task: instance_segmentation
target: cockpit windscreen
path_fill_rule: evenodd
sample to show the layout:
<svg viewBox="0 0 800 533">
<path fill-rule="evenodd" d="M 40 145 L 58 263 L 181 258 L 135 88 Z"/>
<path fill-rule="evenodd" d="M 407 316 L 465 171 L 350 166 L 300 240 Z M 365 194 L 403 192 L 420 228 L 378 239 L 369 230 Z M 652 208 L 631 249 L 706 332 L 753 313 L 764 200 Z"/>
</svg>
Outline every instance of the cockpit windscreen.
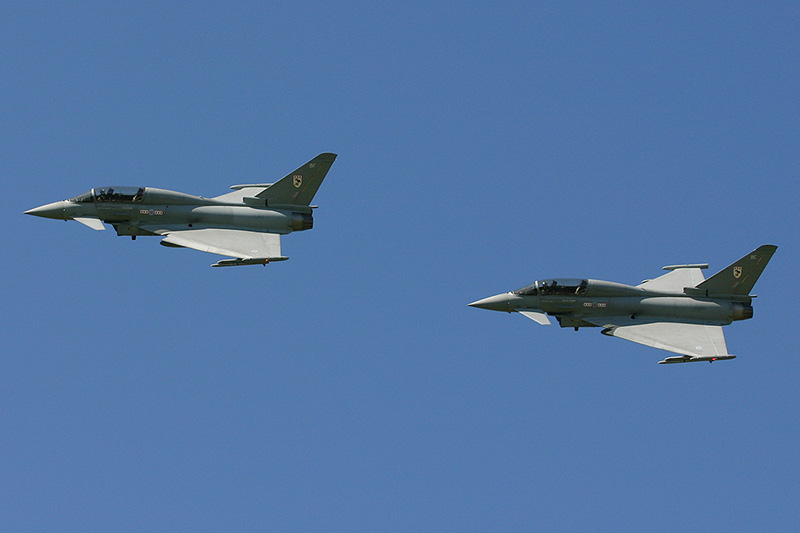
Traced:
<svg viewBox="0 0 800 533">
<path fill-rule="evenodd" d="M 75 203 L 90 203 L 94 201 L 94 198 L 91 190 L 87 192 L 70 199 L 69 201 Z"/>
<path fill-rule="evenodd" d="M 133 203 L 142 201 L 145 191 L 145 187 L 103 187 L 99 188 L 95 188 L 87 192 L 69 200 L 70 202 L 79 203 L 106 202 L 125 203 Z"/>
<path fill-rule="evenodd" d="M 555 279 L 539 280 L 530 285 L 512 292 L 523 296 L 550 295 L 584 295 L 588 284 L 588 280 L 584 279 L 557 278 Z"/>
<path fill-rule="evenodd" d="M 97 202 L 138 202 L 142 200 L 144 195 L 144 188 L 128 187 L 109 187 L 105 188 L 97 188 L 93 189 L 95 196 Z"/>
</svg>

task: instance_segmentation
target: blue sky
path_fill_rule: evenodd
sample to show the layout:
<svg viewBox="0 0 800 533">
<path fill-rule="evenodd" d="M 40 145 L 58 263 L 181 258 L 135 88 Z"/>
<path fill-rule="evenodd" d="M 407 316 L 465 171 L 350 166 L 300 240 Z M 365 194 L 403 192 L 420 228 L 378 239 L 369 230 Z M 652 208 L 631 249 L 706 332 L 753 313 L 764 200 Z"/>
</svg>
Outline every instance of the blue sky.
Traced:
<svg viewBox="0 0 800 533">
<path fill-rule="evenodd" d="M 800 524 L 797 316 L 798 223 L 800 7 L 791 2 L 747 3 L 478 3 L 186 3 L 82 4 L 7 3 L 0 8 L 2 224 L 2 368 L 0 374 L 0 527 L 9 530 L 271 530 L 278 531 L 787 530 Z M 726 363 L 658 366 L 665 353 L 584 330 L 539 327 L 523 317 L 472 309 L 466 303 L 546 277 L 590 277 L 634 284 L 660 274 L 663 264 L 710 262 L 712 273 L 767 242 L 780 247 L 756 288 L 755 319 L 726 327 L 729 350 L 740 357 Z M 340 155 L 316 197 L 315 229 L 282 240 L 287 262 L 261 267 L 209 269 L 216 256 L 159 246 L 156 238 L 123 239 L 78 225 L 22 216 L 24 210 L 102 185 L 154 186 L 208 196 L 224 194 L 232 184 L 276 180 L 322 151 Z"/>
</svg>

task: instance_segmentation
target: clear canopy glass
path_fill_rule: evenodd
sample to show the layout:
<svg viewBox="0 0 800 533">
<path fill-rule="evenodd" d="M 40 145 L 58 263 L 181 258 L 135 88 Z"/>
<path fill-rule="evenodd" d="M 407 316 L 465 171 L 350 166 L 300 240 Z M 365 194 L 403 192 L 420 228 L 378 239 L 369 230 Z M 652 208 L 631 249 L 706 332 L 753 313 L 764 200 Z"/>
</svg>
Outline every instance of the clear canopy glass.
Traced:
<svg viewBox="0 0 800 533">
<path fill-rule="evenodd" d="M 76 203 L 107 202 L 123 203 L 138 202 L 142 201 L 145 191 L 145 187 L 133 187 L 124 186 L 120 187 L 105 187 L 95 188 L 89 191 L 69 200 L 70 201 Z"/>
<path fill-rule="evenodd" d="M 524 296 L 549 295 L 584 295 L 589 281 L 585 279 L 559 278 L 539 280 L 529 285 L 515 291 L 512 293 Z"/>
</svg>

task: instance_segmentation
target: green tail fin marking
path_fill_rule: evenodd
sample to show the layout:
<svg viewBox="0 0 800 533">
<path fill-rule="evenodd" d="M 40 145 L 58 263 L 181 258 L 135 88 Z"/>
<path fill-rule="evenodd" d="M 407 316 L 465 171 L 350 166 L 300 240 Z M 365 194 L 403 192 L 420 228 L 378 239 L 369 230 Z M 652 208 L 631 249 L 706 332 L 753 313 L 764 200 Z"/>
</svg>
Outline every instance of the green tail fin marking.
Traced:
<svg viewBox="0 0 800 533">
<path fill-rule="evenodd" d="M 742 295 L 748 295 L 776 250 L 778 246 L 770 245 L 763 245 L 743 257 L 698 285 L 697 288 L 707 290 L 707 294 Z"/>
<path fill-rule="evenodd" d="M 256 196 L 267 200 L 267 206 L 277 204 L 291 204 L 309 206 L 318 189 L 337 156 L 331 153 L 324 153 L 319 155 L 261 192 Z"/>
</svg>

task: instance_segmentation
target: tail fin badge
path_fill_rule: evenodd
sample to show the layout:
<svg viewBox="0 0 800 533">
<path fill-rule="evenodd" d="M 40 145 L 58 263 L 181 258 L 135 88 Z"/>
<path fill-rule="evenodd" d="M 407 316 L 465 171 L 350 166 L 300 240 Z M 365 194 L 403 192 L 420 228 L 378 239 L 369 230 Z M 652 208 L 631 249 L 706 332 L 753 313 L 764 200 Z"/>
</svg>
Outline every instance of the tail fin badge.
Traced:
<svg viewBox="0 0 800 533">
<path fill-rule="evenodd" d="M 299 188 L 302 186 L 303 176 L 299 174 L 297 174 L 293 176 L 293 184 L 295 188 Z"/>
<path fill-rule="evenodd" d="M 734 266 L 733 269 L 733 274 L 734 278 L 738 279 L 741 277 L 742 273 L 742 267 L 740 266 Z"/>
</svg>

